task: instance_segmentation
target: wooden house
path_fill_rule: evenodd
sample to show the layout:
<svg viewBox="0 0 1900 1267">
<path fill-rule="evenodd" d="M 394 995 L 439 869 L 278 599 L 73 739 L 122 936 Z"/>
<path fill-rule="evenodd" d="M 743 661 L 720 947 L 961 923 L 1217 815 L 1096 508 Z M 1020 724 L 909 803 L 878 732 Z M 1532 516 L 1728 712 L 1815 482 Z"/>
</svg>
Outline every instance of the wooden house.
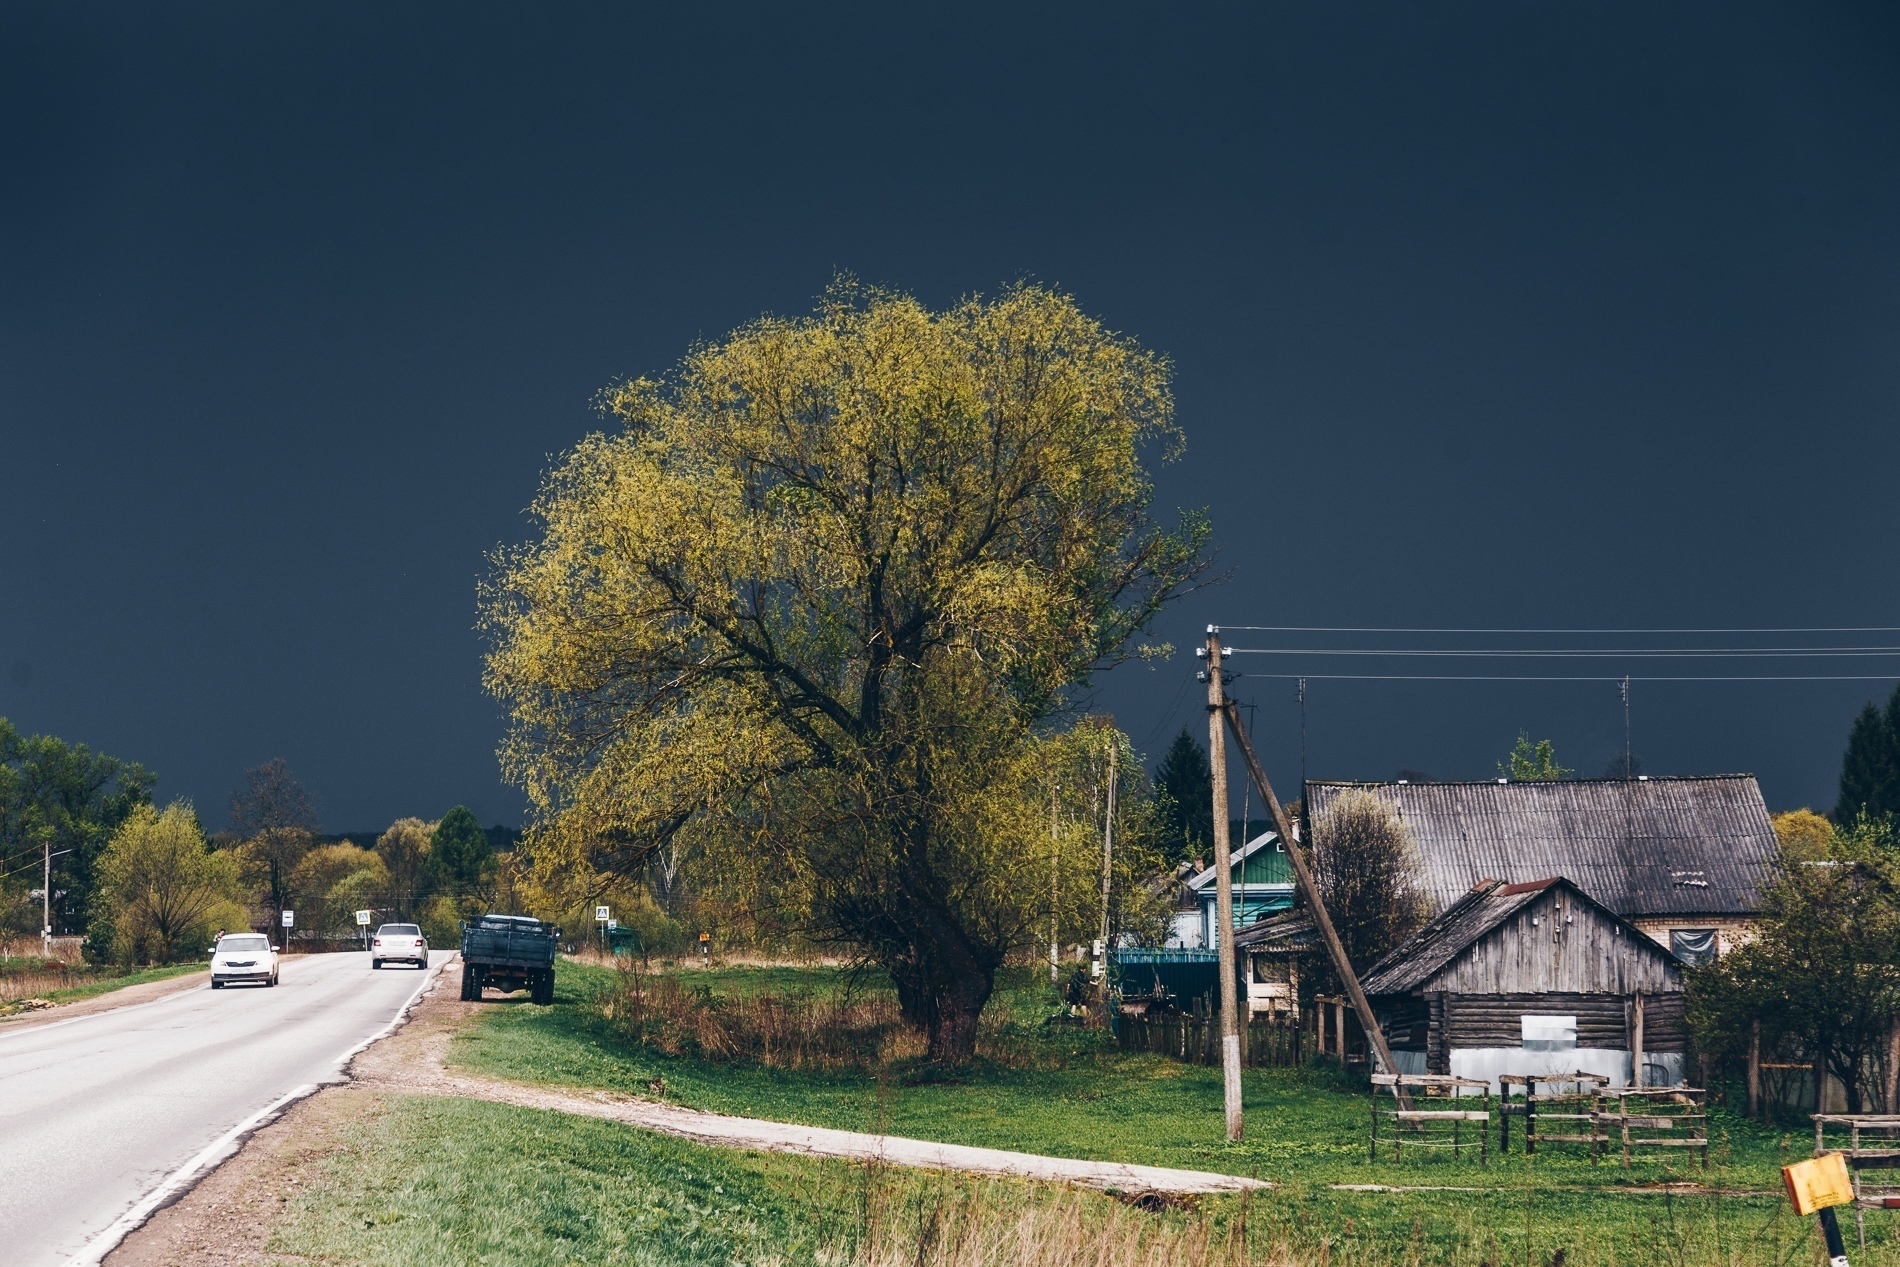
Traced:
<svg viewBox="0 0 1900 1267">
<path fill-rule="evenodd" d="M 1585 1071 L 1604 1075 L 1616 1086 L 1629 1085 L 1635 1072 L 1644 1086 L 1681 1083 L 1686 1045 L 1680 958 L 1563 876 L 1516 883 L 1488 879 L 1470 887 L 1418 933 L 1373 966 L 1361 982 L 1402 1073 L 1450 1074 L 1493 1081 L 1501 1075 Z"/>
<path fill-rule="evenodd" d="M 1239 931 L 1264 916 L 1288 909 L 1293 904 L 1295 885 L 1290 863 L 1277 833 L 1268 830 L 1231 853 L 1234 927 Z M 1181 888 L 1169 946 L 1186 949 L 1216 949 L 1218 941 L 1215 911 L 1218 872 L 1211 865 L 1187 878 Z"/>
<path fill-rule="evenodd" d="M 1687 963 L 1701 962 L 1746 941 L 1763 880 L 1777 853 L 1777 840 L 1757 783 L 1750 775 L 1599 780 L 1353 783 L 1307 782 L 1308 810 L 1317 820 L 1342 791 L 1361 787 L 1396 807 L 1419 853 L 1421 885 L 1434 912 L 1458 903 L 1478 876 L 1516 883 L 1563 875 L 1610 910 L 1629 921 Z"/>
</svg>

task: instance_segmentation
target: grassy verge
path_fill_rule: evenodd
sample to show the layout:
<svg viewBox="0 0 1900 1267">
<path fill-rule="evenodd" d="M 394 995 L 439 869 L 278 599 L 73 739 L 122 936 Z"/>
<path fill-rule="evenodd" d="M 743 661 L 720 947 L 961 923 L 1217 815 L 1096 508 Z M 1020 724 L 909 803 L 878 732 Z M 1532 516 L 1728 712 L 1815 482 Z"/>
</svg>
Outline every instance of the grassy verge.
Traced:
<svg viewBox="0 0 1900 1267">
<path fill-rule="evenodd" d="M 1011 981 L 1000 1000 L 1007 1058 L 982 1060 L 947 1083 L 904 1061 L 875 1070 L 795 1070 L 667 1055 L 629 1043 L 590 1002 L 614 984 L 610 971 L 563 963 L 554 1008 L 499 1005 L 456 1043 L 450 1060 L 475 1070 L 517 1079 L 648 1094 L 663 1082 L 665 1099 L 712 1111 L 1025 1151 L 1253 1174 L 1283 1184 L 1260 1221 L 1302 1253 L 1391 1255 L 1435 1262 L 1544 1262 L 1560 1248 L 1569 1262 L 1763 1262 L 1806 1251 L 1813 1230 L 1791 1217 L 1779 1195 L 1779 1165 L 1807 1154 L 1801 1134 L 1761 1127 L 1715 1109 L 1709 1170 L 1686 1157 L 1641 1158 L 1629 1173 L 1613 1161 L 1594 1167 L 1577 1150 L 1549 1149 L 1530 1163 L 1517 1152 L 1484 1166 L 1444 1160 L 1366 1161 L 1368 1097 L 1362 1088 L 1325 1068 L 1247 1071 L 1247 1140 L 1235 1145 L 1222 1141 L 1219 1073 L 1150 1056 L 1122 1054 L 1096 1034 L 1042 1027 L 1051 1000 L 1028 976 Z M 716 969 L 691 973 L 697 986 L 731 993 L 836 986 L 823 970 Z M 1900 1261 L 1893 1213 L 1868 1213 L 1869 1261 Z M 1453 1188 L 1397 1194 L 1336 1191 L 1333 1183 Z M 1671 1181 L 1696 1181 L 1726 1195 L 1661 1194 L 1656 1186 Z"/>
<path fill-rule="evenodd" d="M 1272 1262 L 1272 1242 L 1258 1229 L 1247 1236 L 1235 1201 L 1199 1211 L 1146 1213 L 1098 1195 L 1017 1183 L 985 1182 L 701 1147 L 596 1120 L 467 1100 L 396 1096 L 380 1104 L 273 1229 L 268 1250 L 302 1260 L 401 1266 L 469 1263 L 602 1264 L 859 1264 L 1094 1263 L 1109 1267 L 1128 1263 Z"/>
<path fill-rule="evenodd" d="M 53 1004 L 69 1003 L 97 996 L 131 986 L 168 979 L 205 970 L 205 963 L 166 965 L 141 969 L 108 969 L 68 971 L 63 973 L 24 973 L 12 984 L 27 987 L 14 992 L 16 996 L 0 1003 L 0 1018 L 38 1009 L 26 1006 L 31 999 Z M 60 981 L 72 981 L 67 985 L 59 985 Z"/>
</svg>

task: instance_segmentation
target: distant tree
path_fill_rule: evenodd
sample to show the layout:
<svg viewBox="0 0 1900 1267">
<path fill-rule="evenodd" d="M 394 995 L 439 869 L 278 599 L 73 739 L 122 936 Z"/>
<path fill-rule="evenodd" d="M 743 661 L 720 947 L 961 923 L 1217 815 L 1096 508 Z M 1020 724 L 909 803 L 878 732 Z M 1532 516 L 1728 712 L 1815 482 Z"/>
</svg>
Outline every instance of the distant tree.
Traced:
<svg viewBox="0 0 1900 1267">
<path fill-rule="evenodd" d="M 1830 858 L 1834 842 L 1834 826 L 1825 818 L 1806 808 L 1771 815 L 1771 820 L 1783 859 L 1803 861 Z"/>
<path fill-rule="evenodd" d="M 312 848 L 296 865 L 288 885 L 298 904 L 300 926 L 326 936 L 346 935 L 355 931 L 354 911 L 374 908 L 390 885 L 386 866 L 377 852 L 346 842 Z"/>
<path fill-rule="evenodd" d="M 209 851 L 194 812 L 180 801 L 159 811 L 147 805 L 136 806 L 98 859 L 99 897 L 97 917 L 108 925 L 119 960 L 169 962 L 181 953 L 196 954 L 211 934 L 213 921 L 248 928 L 242 908 L 235 905 L 241 892 L 235 861 L 228 852 Z"/>
<path fill-rule="evenodd" d="M 433 832 L 430 849 L 431 861 L 438 883 L 459 896 L 474 896 L 491 885 L 494 861 L 488 834 L 480 825 L 474 813 L 466 807 L 458 805 L 446 812 Z"/>
<path fill-rule="evenodd" d="M 230 829 L 241 843 L 240 860 L 245 881 L 262 891 L 266 906 L 280 912 L 291 903 L 290 876 L 313 844 L 318 826 L 314 802 L 282 758 L 274 758 L 244 773 L 245 786 L 232 794 L 230 806 Z"/>
<path fill-rule="evenodd" d="M 431 828 L 421 820 L 411 817 L 397 820 L 379 838 L 376 849 L 388 872 L 388 900 L 397 921 L 412 921 L 433 893 L 430 852 Z"/>
<path fill-rule="evenodd" d="M 1555 758 L 1552 742 L 1547 739 L 1531 743 L 1526 732 L 1520 732 L 1516 743 L 1506 760 L 1498 764 L 1498 773 L 1514 781 L 1557 781 L 1574 774 L 1574 770 L 1559 765 Z"/>
<path fill-rule="evenodd" d="M 1640 755 L 1631 754 L 1627 757 L 1622 753 L 1617 753 L 1610 761 L 1601 777 L 1608 779 L 1633 779 L 1642 773 L 1643 765 Z"/>
<path fill-rule="evenodd" d="M 88 747 L 44 735 L 24 736 L 4 718 L 0 718 L 0 878 L 0 890 L 11 888 L 20 895 L 40 887 L 43 872 L 32 865 L 49 841 L 53 852 L 53 920 L 57 930 L 85 929 L 90 922 L 96 860 L 114 833 L 138 805 L 149 805 L 155 776 L 139 764 L 92 752 Z M 36 902 L 18 907 L 37 932 L 41 908 Z"/>
<path fill-rule="evenodd" d="M 1896 689 L 1884 712 L 1868 701 L 1854 721 L 1844 755 L 1834 820 L 1846 825 L 1863 815 L 1892 816 L 1900 813 L 1900 686 Z"/>
<path fill-rule="evenodd" d="M 1154 783 L 1165 849 L 1169 863 L 1208 857 L 1212 839 L 1212 805 L 1210 764 L 1205 751 L 1184 725 L 1155 770 Z"/>
<path fill-rule="evenodd" d="M 1349 789 L 1339 795 L 1315 820 L 1313 866 L 1320 893 L 1355 971 L 1361 973 L 1417 929 L 1425 914 L 1425 904 L 1417 886 L 1419 861 L 1408 829 L 1392 804 L 1367 790 Z"/>
</svg>

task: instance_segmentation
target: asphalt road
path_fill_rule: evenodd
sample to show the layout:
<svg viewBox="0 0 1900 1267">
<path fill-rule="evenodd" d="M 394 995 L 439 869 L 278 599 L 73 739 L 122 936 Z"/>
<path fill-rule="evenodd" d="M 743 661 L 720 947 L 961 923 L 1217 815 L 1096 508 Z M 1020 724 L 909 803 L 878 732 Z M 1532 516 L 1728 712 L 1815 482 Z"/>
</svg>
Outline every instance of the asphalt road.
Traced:
<svg viewBox="0 0 1900 1267">
<path fill-rule="evenodd" d="M 208 984 L 149 1002 L 24 1030 L 0 1027 L 0 1261 L 18 1267 L 67 1264 L 175 1173 L 247 1120 L 299 1087 L 339 1080 L 343 1055 L 387 1025 L 427 977 L 422 971 L 393 965 L 374 972 L 360 953 L 285 959 L 278 988 L 232 987 L 213 992 Z"/>
</svg>

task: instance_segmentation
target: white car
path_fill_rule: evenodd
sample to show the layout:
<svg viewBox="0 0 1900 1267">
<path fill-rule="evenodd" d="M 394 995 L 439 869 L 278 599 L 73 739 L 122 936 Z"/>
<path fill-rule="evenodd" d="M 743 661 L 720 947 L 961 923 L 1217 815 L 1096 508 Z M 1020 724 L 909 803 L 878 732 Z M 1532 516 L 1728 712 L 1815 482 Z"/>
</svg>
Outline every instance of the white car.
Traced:
<svg viewBox="0 0 1900 1267">
<path fill-rule="evenodd" d="M 380 969 L 384 963 L 392 960 L 412 963 L 419 968 L 427 968 L 429 950 L 426 938 L 415 924 L 385 924 L 378 929 L 372 939 L 370 951 L 373 969 Z"/>
<path fill-rule="evenodd" d="M 254 933 L 241 934 L 228 934 L 219 939 L 214 949 L 211 970 L 211 985 L 214 990 L 236 982 L 249 982 L 276 987 L 279 979 L 279 956 L 267 935 Z"/>
</svg>

